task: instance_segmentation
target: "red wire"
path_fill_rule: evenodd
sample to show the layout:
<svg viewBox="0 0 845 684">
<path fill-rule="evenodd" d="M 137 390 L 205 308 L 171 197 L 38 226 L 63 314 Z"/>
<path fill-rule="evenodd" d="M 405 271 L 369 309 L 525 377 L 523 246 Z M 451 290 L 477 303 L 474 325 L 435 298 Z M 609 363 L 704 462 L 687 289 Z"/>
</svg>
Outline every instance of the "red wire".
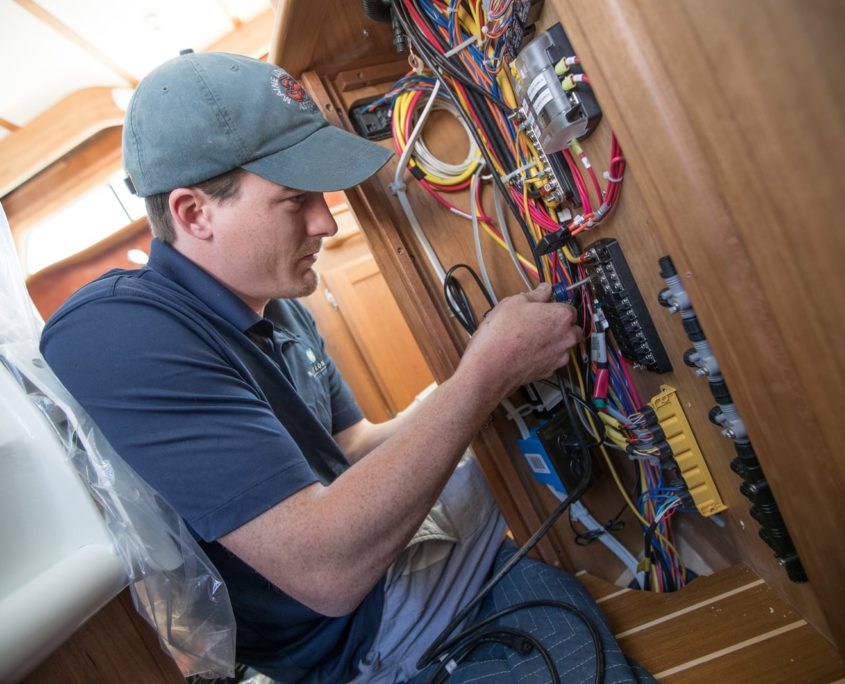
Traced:
<svg viewBox="0 0 845 684">
<path fill-rule="evenodd" d="M 592 213 L 592 208 L 586 186 L 581 173 L 569 150 L 564 149 L 563 154 L 572 175 L 578 191 L 579 196 L 585 212 Z"/>
</svg>

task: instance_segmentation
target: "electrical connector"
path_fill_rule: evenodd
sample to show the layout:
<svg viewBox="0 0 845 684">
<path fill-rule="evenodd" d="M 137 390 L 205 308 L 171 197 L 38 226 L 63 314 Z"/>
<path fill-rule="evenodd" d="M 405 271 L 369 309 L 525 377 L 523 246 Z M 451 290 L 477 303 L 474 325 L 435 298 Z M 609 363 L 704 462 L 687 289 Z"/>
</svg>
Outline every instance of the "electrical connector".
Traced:
<svg viewBox="0 0 845 684">
<path fill-rule="evenodd" d="M 681 474 L 698 511 L 704 516 L 710 516 L 727 509 L 722 501 L 706 463 L 684 413 L 675 389 L 667 385 L 661 385 L 661 392 L 650 400 L 649 404 L 653 410 L 665 435 Z"/>
</svg>

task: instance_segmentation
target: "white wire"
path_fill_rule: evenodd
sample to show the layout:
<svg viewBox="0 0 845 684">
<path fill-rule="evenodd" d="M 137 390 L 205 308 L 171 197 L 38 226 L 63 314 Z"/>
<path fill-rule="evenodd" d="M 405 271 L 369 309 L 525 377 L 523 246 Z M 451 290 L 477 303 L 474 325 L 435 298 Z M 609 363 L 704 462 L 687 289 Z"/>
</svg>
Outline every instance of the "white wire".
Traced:
<svg viewBox="0 0 845 684">
<path fill-rule="evenodd" d="M 421 132 L 430 111 L 431 110 L 438 95 L 441 81 L 437 80 L 433 88 L 431 94 L 412 132 L 407 141 L 406 147 L 402 154 L 396 168 L 394 179 L 394 184 L 404 186 L 401 178 L 407 164 L 407 162 L 415 143 Z"/>
<path fill-rule="evenodd" d="M 408 220 L 416 238 L 420 244 L 427 259 L 431 265 L 441 283 L 445 282 L 445 272 L 433 248 L 421 226 L 413 210 L 407 197 L 406 186 L 402 178 L 403 173 L 405 169 L 416 139 L 419 135 L 440 89 L 440 84 L 438 80 L 433 87 L 431 95 L 424 108 L 421 115 L 408 139 L 408 143 L 397 165 L 393 182 L 390 187 L 398 198 L 400 205 Z"/>
<path fill-rule="evenodd" d="M 474 139 L 466 122 L 460 117 L 456 106 L 451 101 L 445 101 L 441 98 L 432 105 L 432 109 L 448 111 L 456 118 L 465 131 L 469 145 L 469 150 L 465 159 L 457 164 L 450 164 L 439 159 L 429 150 L 421 135 L 414 145 L 414 156 L 419 166 L 430 174 L 445 179 L 460 176 L 471 164 L 480 162 L 481 158 L 478 146 Z"/>
<path fill-rule="evenodd" d="M 511 258 L 515 267 L 528 290 L 534 289 L 519 260 L 511 238 L 501 203 L 501 197 L 498 185 L 494 183 L 494 204 L 498 226 L 506 244 Z"/>
<path fill-rule="evenodd" d="M 472 176 L 470 191 L 471 214 L 471 218 L 473 229 L 473 236 L 475 248 L 476 258 L 483 281 L 494 304 L 498 304 L 498 300 L 489 277 L 481 246 L 479 222 L 477 212 L 477 206 L 475 200 L 480 175 L 483 170 L 483 163 Z"/>
</svg>

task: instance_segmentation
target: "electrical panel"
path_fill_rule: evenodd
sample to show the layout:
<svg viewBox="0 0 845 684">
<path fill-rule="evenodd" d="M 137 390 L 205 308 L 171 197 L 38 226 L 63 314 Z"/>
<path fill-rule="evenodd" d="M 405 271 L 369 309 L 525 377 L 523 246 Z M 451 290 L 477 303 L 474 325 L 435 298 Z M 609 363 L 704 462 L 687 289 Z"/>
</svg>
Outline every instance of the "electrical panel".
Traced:
<svg viewBox="0 0 845 684">
<path fill-rule="evenodd" d="M 591 286 L 596 297 L 599 301 L 621 352 L 627 359 L 649 370 L 659 373 L 671 371 L 672 366 L 619 244 L 615 238 L 603 238 L 592 243 L 584 249 L 589 258 L 586 269 L 592 278 Z"/>
</svg>

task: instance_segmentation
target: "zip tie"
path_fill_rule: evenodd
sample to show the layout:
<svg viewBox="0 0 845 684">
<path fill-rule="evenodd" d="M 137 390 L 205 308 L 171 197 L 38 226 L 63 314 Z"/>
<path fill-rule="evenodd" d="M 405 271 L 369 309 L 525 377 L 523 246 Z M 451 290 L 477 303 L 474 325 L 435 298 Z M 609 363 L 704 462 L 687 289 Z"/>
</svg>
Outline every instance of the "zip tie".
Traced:
<svg viewBox="0 0 845 684">
<path fill-rule="evenodd" d="M 617 183 L 621 183 L 623 179 L 624 175 L 617 178 L 612 177 L 609 172 L 610 171 L 606 171 L 602 174 L 604 178 L 610 182 Z"/>
<path fill-rule="evenodd" d="M 445 53 L 443 57 L 448 58 L 475 43 L 481 44 L 481 40 L 473 36 L 471 36 L 465 40 L 461 43 Z"/>
<path fill-rule="evenodd" d="M 511 179 L 519 174 L 532 168 L 536 165 L 536 162 L 529 162 L 524 165 L 518 168 L 504 176 L 500 177 L 503 184 L 507 184 Z"/>
</svg>

